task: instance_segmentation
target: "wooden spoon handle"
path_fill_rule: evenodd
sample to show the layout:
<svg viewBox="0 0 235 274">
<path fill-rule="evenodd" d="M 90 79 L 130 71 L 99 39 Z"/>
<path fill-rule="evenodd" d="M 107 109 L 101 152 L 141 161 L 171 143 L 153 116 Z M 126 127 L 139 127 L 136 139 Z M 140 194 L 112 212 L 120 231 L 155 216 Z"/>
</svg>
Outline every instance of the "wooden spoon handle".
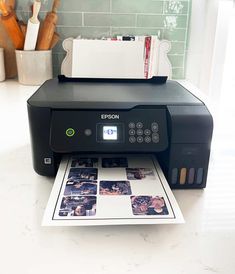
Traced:
<svg viewBox="0 0 235 274">
<path fill-rule="evenodd" d="M 13 10 L 15 9 L 15 0 L 7 0 L 6 2 L 9 7 Z"/>
<path fill-rule="evenodd" d="M 9 12 L 5 3 L 5 2 L 2 1 L 4 0 L 0 0 L 0 9 L 2 13 L 3 16 L 7 16 L 9 13 Z"/>
<path fill-rule="evenodd" d="M 60 4 L 60 0 L 54 0 L 52 8 L 52 12 L 56 13 L 58 8 Z"/>
</svg>

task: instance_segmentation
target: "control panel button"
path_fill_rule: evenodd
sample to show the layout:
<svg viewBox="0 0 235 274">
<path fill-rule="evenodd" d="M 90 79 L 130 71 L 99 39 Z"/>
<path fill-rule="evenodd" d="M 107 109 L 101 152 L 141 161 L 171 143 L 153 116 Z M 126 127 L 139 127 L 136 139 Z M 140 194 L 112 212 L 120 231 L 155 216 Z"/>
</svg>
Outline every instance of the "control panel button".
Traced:
<svg viewBox="0 0 235 274">
<path fill-rule="evenodd" d="M 151 124 L 151 128 L 153 132 L 158 132 L 159 127 L 158 124 L 159 123 L 154 122 Z"/>
<path fill-rule="evenodd" d="M 135 123 L 131 122 L 130 122 L 128 126 L 129 126 L 130 129 L 134 129 L 135 127 Z"/>
<path fill-rule="evenodd" d="M 130 136 L 132 137 L 129 137 L 129 142 L 131 143 L 135 143 L 136 142 L 136 138 L 134 136 Z"/>
<path fill-rule="evenodd" d="M 143 124 L 140 122 L 139 121 L 136 125 L 137 128 L 140 129 L 143 127 Z"/>
<path fill-rule="evenodd" d="M 150 143 L 151 142 L 151 138 L 148 136 L 147 135 L 144 139 L 144 140 L 146 143 Z"/>
<path fill-rule="evenodd" d="M 137 138 L 137 142 L 140 143 L 144 142 L 143 141 L 143 137 L 142 136 L 138 136 Z"/>
<path fill-rule="evenodd" d="M 149 136 L 151 133 L 152 132 L 148 129 L 145 129 L 144 132 L 145 135 Z"/>
<path fill-rule="evenodd" d="M 65 132 L 68 137 L 70 137 L 74 136 L 75 132 L 76 131 L 72 128 L 70 128 L 66 129 L 66 132 Z"/>
<path fill-rule="evenodd" d="M 53 164 L 52 163 L 52 158 L 44 158 L 44 164 L 49 165 Z"/>
<path fill-rule="evenodd" d="M 143 135 L 143 130 L 142 129 L 138 129 L 137 131 L 137 135 Z"/>
<path fill-rule="evenodd" d="M 129 135 L 135 135 L 135 130 L 134 129 L 130 129 L 129 131 Z"/>
<path fill-rule="evenodd" d="M 159 134 L 157 133 L 153 133 L 152 136 L 152 140 L 154 143 L 158 143 L 159 141 Z"/>
<path fill-rule="evenodd" d="M 84 133 L 86 136 L 90 136 L 92 133 L 91 129 L 86 129 L 84 132 Z"/>
</svg>

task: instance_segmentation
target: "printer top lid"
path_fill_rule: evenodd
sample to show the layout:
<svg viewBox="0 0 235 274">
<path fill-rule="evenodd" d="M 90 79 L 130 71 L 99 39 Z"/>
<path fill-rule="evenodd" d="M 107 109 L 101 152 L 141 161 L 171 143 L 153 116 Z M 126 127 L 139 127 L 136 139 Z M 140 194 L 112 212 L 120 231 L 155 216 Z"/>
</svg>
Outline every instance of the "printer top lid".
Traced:
<svg viewBox="0 0 235 274">
<path fill-rule="evenodd" d="M 56 78 L 47 81 L 28 99 L 28 104 L 38 107 L 63 108 L 100 109 L 130 109 L 139 106 L 149 106 L 153 105 L 157 106 L 170 105 L 204 105 L 201 101 L 178 83 L 175 81 L 168 81 L 164 84 L 160 84 L 145 82 L 146 80 L 134 82 L 135 81 L 129 81 L 117 82 L 111 79 L 104 82 L 98 81 L 97 82 L 93 81 L 71 82 L 59 83 L 58 79 Z"/>
</svg>

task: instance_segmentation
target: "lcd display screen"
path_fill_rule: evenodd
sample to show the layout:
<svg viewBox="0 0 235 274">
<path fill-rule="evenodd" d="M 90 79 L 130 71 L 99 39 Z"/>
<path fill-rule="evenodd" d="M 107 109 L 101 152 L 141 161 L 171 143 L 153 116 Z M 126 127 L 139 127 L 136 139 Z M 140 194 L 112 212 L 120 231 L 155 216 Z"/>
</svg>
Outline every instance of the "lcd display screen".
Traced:
<svg viewBox="0 0 235 274">
<path fill-rule="evenodd" d="M 117 130 L 117 126 L 103 126 L 103 140 L 116 140 L 118 139 Z"/>
</svg>

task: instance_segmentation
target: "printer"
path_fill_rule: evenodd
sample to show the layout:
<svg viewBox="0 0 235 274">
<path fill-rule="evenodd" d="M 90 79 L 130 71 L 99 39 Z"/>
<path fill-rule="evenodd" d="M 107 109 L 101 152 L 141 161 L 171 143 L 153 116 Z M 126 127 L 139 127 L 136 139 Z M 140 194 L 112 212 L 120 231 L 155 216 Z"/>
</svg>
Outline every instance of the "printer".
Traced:
<svg viewBox="0 0 235 274">
<path fill-rule="evenodd" d="M 62 156 L 66 154 L 89 154 L 100 153 L 105 154 L 134 153 L 152 153 L 156 156 L 168 182 L 171 188 L 186 189 L 196 189 L 205 187 L 206 183 L 213 127 L 213 119 L 204 103 L 177 82 L 171 81 L 160 83 L 154 80 L 86 79 L 81 79 L 77 81 L 70 81 L 60 82 L 57 78 L 47 81 L 27 100 L 34 169 L 38 174 L 46 176 L 55 176 Z"/>
</svg>

